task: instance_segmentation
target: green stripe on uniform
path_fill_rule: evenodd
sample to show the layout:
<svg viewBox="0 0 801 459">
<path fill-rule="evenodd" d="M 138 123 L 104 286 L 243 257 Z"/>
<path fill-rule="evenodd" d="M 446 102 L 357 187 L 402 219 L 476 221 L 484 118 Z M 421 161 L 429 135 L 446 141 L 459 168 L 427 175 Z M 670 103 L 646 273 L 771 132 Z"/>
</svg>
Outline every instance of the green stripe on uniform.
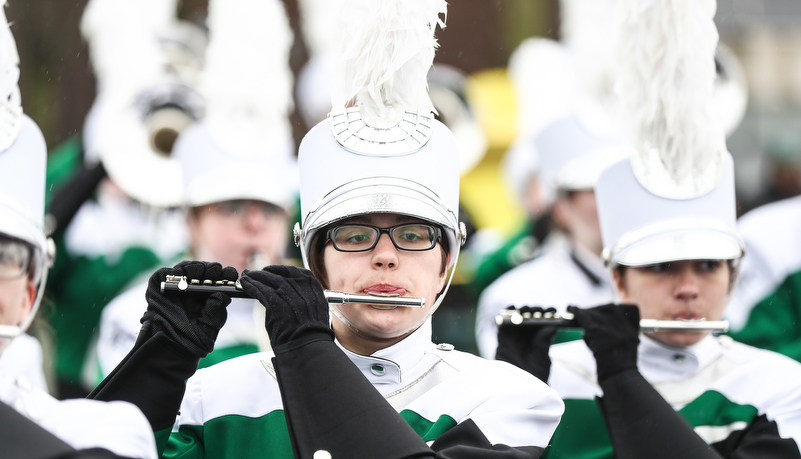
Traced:
<svg viewBox="0 0 801 459">
<path fill-rule="evenodd" d="M 426 442 L 435 440 L 441 435 L 454 427 L 458 423 L 451 417 L 446 415 L 442 415 L 434 422 L 428 420 L 417 413 L 409 410 L 403 410 L 400 414 L 419 436 Z"/>
<path fill-rule="evenodd" d="M 583 459 L 610 459 L 614 458 L 611 442 L 605 422 L 595 401 L 586 399 L 565 399 L 565 412 L 551 440 L 551 444 L 543 457 L 549 459 L 560 458 Z M 727 426 L 737 422 L 744 422 L 750 425 L 758 413 L 756 407 L 733 403 L 720 393 L 715 391 L 707 391 L 678 411 L 693 427 L 706 426 Z"/>
<path fill-rule="evenodd" d="M 250 459 L 262 458 L 281 459 L 293 459 L 294 457 L 284 415 L 282 410 L 277 410 L 257 418 L 252 418 L 239 415 L 227 415 L 209 421 L 203 426 L 181 426 L 179 432 L 173 432 L 163 458 L 225 458 Z"/>
<path fill-rule="evenodd" d="M 290 459 L 294 457 L 283 411 L 277 410 L 261 417 L 254 418 L 238 415 L 222 416 L 209 421 L 203 426 L 195 426 L 187 425 L 181 426 L 179 432 L 172 432 L 162 458 L 222 458 L 253 459 L 257 458 Z M 433 422 L 426 419 L 414 412 L 406 410 L 400 414 L 425 442 L 434 440 L 457 424 L 451 416 L 443 415 Z"/>
<path fill-rule="evenodd" d="M 738 332 L 730 334 L 736 341 L 756 347 L 770 350 L 780 353 L 801 362 L 801 328 L 797 327 L 801 320 L 801 272 L 796 272 L 791 274 L 769 295 L 754 306 L 751 311 L 746 325 Z"/>
<path fill-rule="evenodd" d="M 227 360 L 247 354 L 256 353 L 260 351 L 256 344 L 239 344 L 216 349 L 214 350 L 199 362 L 198 369 L 206 368 L 221 362 Z"/>
</svg>

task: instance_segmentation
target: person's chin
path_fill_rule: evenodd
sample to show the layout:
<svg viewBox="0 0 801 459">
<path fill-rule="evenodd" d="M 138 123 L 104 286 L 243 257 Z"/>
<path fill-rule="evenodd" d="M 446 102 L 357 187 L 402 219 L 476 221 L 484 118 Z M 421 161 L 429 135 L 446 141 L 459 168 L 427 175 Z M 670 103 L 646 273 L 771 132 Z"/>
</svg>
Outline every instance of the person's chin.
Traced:
<svg viewBox="0 0 801 459">
<path fill-rule="evenodd" d="M 413 326 L 407 321 L 397 321 L 385 320 L 375 321 L 364 321 L 359 328 L 366 334 L 379 340 L 389 340 L 404 336 L 410 332 Z"/>
<path fill-rule="evenodd" d="M 657 341 L 672 347 L 682 348 L 691 346 L 701 341 L 708 333 L 706 332 L 657 332 L 655 333 L 651 333 L 648 335 Z"/>
</svg>

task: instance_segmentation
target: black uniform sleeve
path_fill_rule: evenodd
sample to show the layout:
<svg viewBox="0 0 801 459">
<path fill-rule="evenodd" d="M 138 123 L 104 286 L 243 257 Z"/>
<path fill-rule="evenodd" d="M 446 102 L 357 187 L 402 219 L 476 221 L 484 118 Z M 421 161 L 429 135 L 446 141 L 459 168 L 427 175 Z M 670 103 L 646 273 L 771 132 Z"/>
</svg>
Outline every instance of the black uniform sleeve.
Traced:
<svg viewBox="0 0 801 459">
<path fill-rule="evenodd" d="M 2 450 L 2 457 L 6 459 L 91 459 L 116 458 L 120 457 L 104 449 L 76 450 L 37 424 L 4 403 L 0 403 L 0 443 Z"/>
<path fill-rule="evenodd" d="M 636 369 L 629 369 L 609 377 L 600 382 L 604 395 L 596 400 L 605 419 L 615 453 L 616 459 L 666 458 L 685 459 L 718 459 L 723 457 L 695 433 L 691 425 L 665 401 L 662 397 L 642 376 Z"/>
<path fill-rule="evenodd" d="M 187 379 L 193 375 L 197 368 L 200 358 L 189 354 L 162 332 L 157 333 L 148 338 L 149 333 L 140 332 L 140 340 L 123 360 L 90 394 L 87 398 L 106 401 L 120 400 L 134 403 L 145 415 L 155 432 L 169 428 L 174 424 L 184 393 Z"/>
<path fill-rule="evenodd" d="M 142 318 L 143 325 L 135 346 L 118 366 L 90 393 L 89 398 L 100 400 L 119 400 L 131 402 L 144 413 L 155 432 L 172 427 L 185 391 L 185 382 L 196 370 L 200 359 L 212 352 L 217 335 L 227 318 L 226 308 L 232 299 L 221 292 L 207 296 L 179 295 L 162 292 L 160 286 L 168 275 L 178 275 L 193 279 L 224 280 L 229 281 L 237 279 L 236 269 L 229 267 L 223 268 L 219 263 L 184 261 L 171 268 L 161 268 L 151 275 L 146 292 L 148 307 Z"/>
<path fill-rule="evenodd" d="M 90 199 L 94 193 L 102 179 L 106 177 L 107 175 L 102 163 L 98 162 L 95 166 L 88 168 L 83 168 L 76 173 L 71 179 L 57 190 L 52 199 L 49 206 L 49 214 L 53 231 L 64 231 L 69 225 L 83 203 Z"/>
<path fill-rule="evenodd" d="M 335 344 L 327 333 L 317 333 L 292 342 L 276 355 L 273 361 L 284 405 L 284 410 L 295 455 L 300 458 L 311 458 L 317 450 L 326 450 L 334 457 L 380 457 L 388 459 L 413 458 L 537 458 L 543 453 L 540 448 L 513 448 L 502 445 L 491 445 L 474 423 L 465 421 L 444 434 L 429 447 L 422 439 L 388 403 Z"/>
</svg>

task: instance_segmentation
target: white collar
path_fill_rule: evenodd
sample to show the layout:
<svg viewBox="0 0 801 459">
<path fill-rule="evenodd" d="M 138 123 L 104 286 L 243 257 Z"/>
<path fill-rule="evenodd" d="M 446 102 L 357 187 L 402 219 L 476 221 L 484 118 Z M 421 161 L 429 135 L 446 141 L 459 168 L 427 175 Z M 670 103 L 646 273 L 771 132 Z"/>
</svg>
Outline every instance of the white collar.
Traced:
<svg viewBox="0 0 801 459">
<path fill-rule="evenodd" d="M 648 377 L 668 374 L 678 379 L 686 377 L 697 373 L 718 358 L 723 353 L 723 348 L 717 338 L 711 335 L 706 336 L 696 344 L 684 348 L 668 346 L 645 335 L 640 335 L 640 343 L 638 353 L 638 368 L 649 381 L 663 379 L 659 377 L 653 379 Z"/>
<path fill-rule="evenodd" d="M 372 384 L 402 383 L 402 373 L 417 364 L 422 358 L 427 350 L 432 344 L 431 338 L 432 332 L 430 317 L 414 332 L 396 344 L 379 350 L 368 356 L 360 355 L 346 349 L 336 340 L 337 345 L 341 348 L 352 362 L 356 365 Z"/>
</svg>

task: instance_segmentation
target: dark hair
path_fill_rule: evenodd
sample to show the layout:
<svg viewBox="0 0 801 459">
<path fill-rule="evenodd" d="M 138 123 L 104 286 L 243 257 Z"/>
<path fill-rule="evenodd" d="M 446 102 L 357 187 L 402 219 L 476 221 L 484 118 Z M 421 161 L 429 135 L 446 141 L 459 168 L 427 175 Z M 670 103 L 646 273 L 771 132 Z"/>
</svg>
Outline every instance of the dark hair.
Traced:
<svg viewBox="0 0 801 459">
<path fill-rule="evenodd" d="M 328 241 L 326 235 L 329 229 L 341 222 L 336 222 L 325 227 L 317 231 L 310 245 L 310 250 L 307 255 L 308 259 L 309 267 L 317 280 L 322 284 L 324 288 L 329 288 L 327 274 L 323 259 L 325 247 Z M 446 271 L 448 262 L 449 244 L 447 237 L 443 237 L 438 240 L 441 250 L 441 263 L 440 274 Z M 444 235 L 446 231 L 437 225 L 441 230 Z"/>
</svg>

